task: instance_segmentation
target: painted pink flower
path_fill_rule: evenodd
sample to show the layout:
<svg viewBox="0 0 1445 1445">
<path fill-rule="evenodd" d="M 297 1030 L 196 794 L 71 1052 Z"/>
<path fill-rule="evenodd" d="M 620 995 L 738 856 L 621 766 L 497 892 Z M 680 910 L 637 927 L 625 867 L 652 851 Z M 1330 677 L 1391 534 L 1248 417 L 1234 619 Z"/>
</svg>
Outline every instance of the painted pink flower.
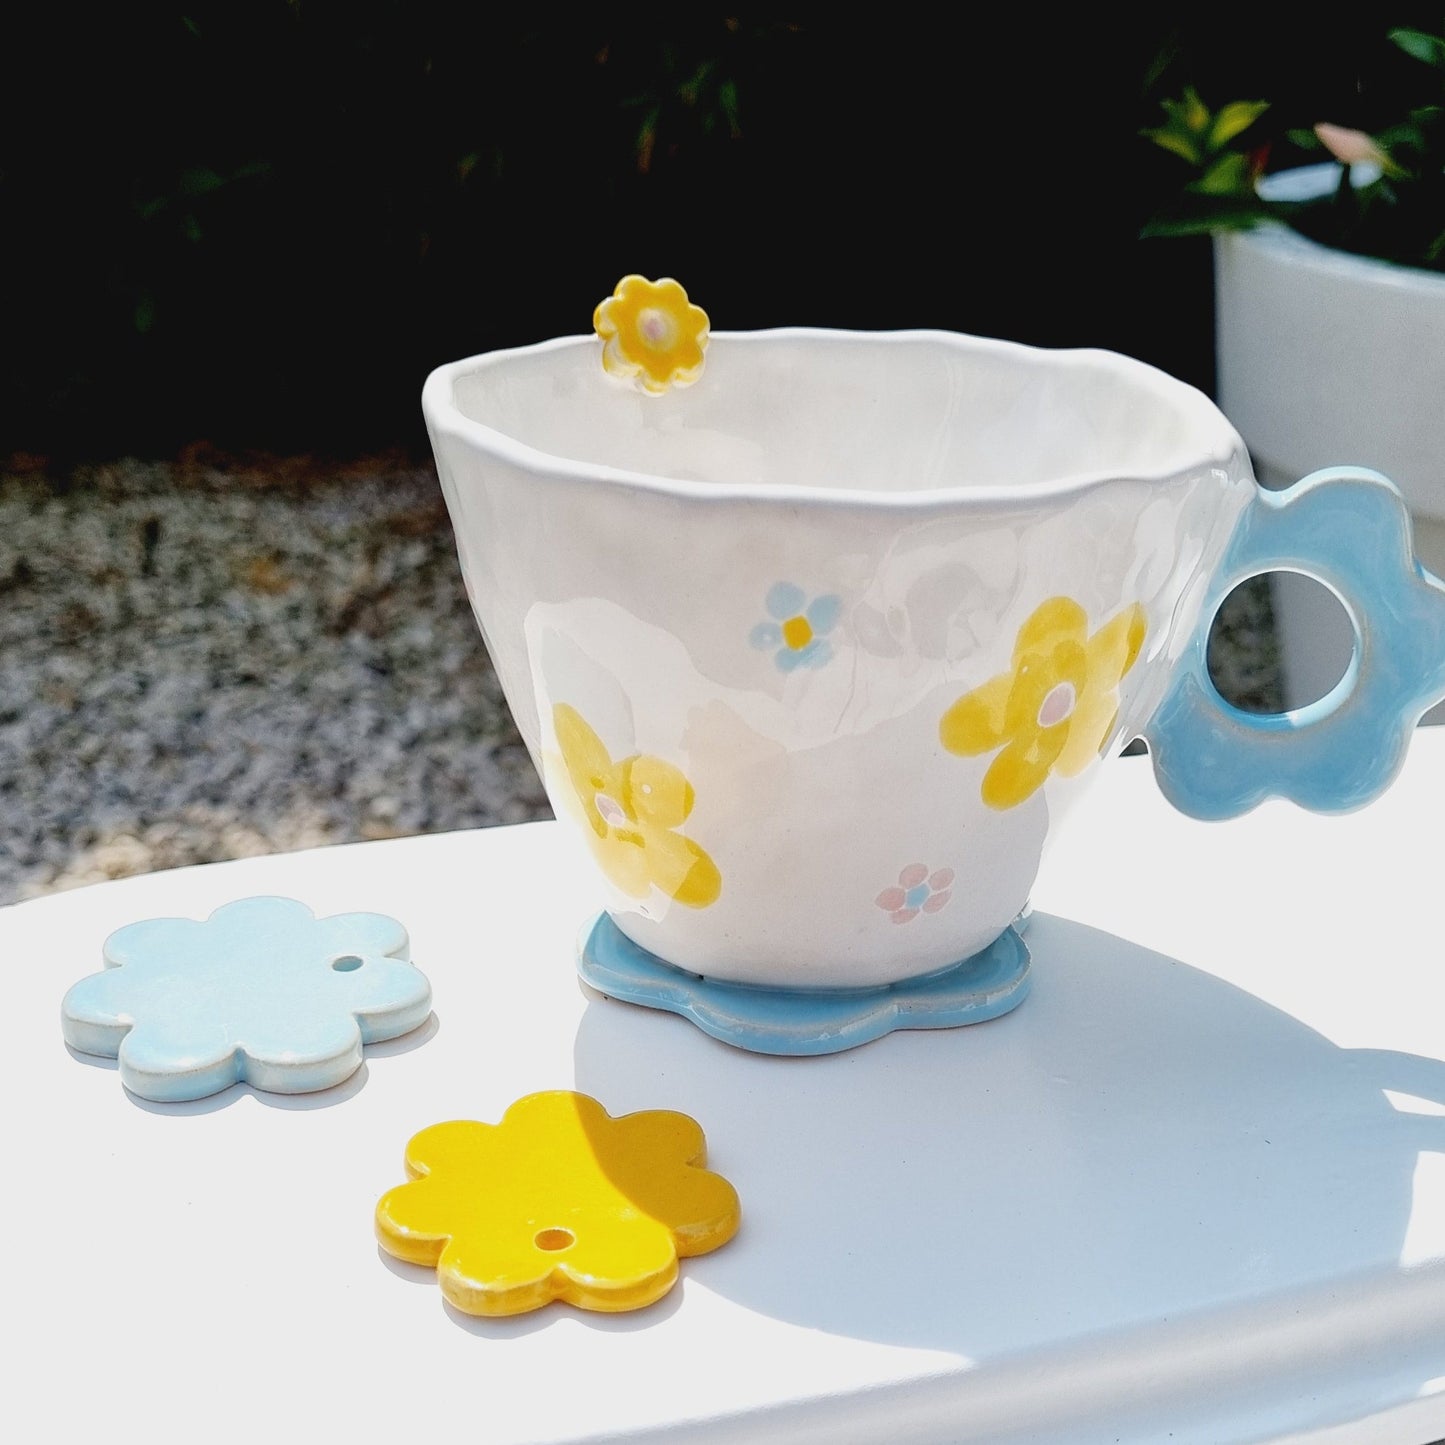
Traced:
<svg viewBox="0 0 1445 1445">
<path fill-rule="evenodd" d="M 875 898 L 876 905 L 888 912 L 894 924 L 908 923 L 921 912 L 934 913 L 946 906 L 952 896 L 951 889 L 955 875 L 951 868 L 943 868 L 930 872 L 926 865 L 915 862 L 899 872 L 897 885 L 885 889 Z"/>
</svg>

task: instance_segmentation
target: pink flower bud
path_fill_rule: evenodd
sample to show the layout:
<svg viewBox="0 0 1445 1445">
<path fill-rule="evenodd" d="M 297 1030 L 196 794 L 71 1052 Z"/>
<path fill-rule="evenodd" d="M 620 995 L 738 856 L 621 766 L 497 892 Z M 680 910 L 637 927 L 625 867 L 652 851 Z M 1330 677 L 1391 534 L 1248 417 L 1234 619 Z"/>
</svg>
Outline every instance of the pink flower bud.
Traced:
<svg viewBox="0 0 1445 1445">
<path fill-rule="evenodd" d="M 1327 150 L 1341 163 L 1349 165 L 1368 163 L 1383 167 L 1388 162 L 1388 157 L 1370 135 L 1364 132 L 1327 123 L 1319 123 L 1314 126 L 1314 133 Z"/>
</svg>

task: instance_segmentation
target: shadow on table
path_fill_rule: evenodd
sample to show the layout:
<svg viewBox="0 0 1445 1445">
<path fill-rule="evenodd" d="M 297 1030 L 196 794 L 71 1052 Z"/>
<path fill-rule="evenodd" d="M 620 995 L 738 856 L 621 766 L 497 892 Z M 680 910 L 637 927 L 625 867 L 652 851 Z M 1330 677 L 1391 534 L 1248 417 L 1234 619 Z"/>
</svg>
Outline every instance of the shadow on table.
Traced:
<svg viewBox="0 0 1445 1445">
<path fill-rule="evenodd" d="M 1392 1265 L 1407 1247 L 1416 1164 L 1422 1151 L 1445 1151 L 1445 1118 L 1395 1108 L 1385 1089 L 1445 1106 L 1445 1063 L 1404 1054 L 1340 1049 L 1295 1019 L 1216 977 L 1097 930 L 1040 913 L 1030 923 L 1034 993 L 1005 1018 L 956 1030 L 896 1034 L 855 1051 L 818 1059 L 764 1059 L 715 1042 L 678 1017 L 591 997 L 575 1041 L 576 1085 L 614 1113 L 665 1106 L 694 1114 L 708 1134 L 709 1163 L 738 1187 L 745 1221 L 737 1239 L 717 1254 L 686 1261 L 687 1277 L 758 1312 L 819 1330 L 894 1344 L 990 1356 L 1234 1303 Z"/>
</svg>

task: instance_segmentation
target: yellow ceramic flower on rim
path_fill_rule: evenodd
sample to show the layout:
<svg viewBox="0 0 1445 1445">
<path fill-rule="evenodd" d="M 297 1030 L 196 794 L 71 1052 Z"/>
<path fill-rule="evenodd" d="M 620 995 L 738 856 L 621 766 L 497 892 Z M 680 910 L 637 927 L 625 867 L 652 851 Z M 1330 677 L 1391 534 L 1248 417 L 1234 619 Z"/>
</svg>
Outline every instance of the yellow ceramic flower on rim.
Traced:
<svg viewBox="0 0 1445 1445">
<path fill-rule="evenodd" d="M 1117 714 L 1117 687 L 1138 657 L 1145 637 L 1146 619 L 1139 604 L 1130 604 L 1090 637 L 1085 610 L 1071 598 L 1060 596 L 1044 601 L 1022 625 L 1014 645 L 1012 668 L 955 701 L 939 724 L 942 744 L 955 755 L 974 756 L 1002 748 L 986 772 L 981 789 L 984 802 L 995 809 L 1008 809 L 1030 798 L 1054 769 L 1064 776 L 1075 776 L 1099 755 Z"/>
<path fill-rule="evenodd" d="M 595 307 L 594 328 L 603 342 L 603 366 L 610 375 L 630 380 L 648 394 L 662 394 L 672 387 L 692 385 L 701 374 L 709 335 L 709 318 L 702 309 L 690 303 L 682 285 L 670 277 L 654 282 L 634 273 L 621 279 L 612 295 Z"/>
<path fill-rule="evenodd" d="M 444 1298 L 469 1315 L 501 1316 L 531 1311 L 557 1298 L 589 1310 L 616 1312 L 640 1308 L 664 1296 L 679 1275 L 678 1258 L 715 1250 L 733 1237 L 741 1221 L 738 1197 L 730 1182 L 705 1168 L 705 1135 L 692 1117 L 672 1111 L 648 1111 L 612 1118 L 595 1099 L 569 1090 L 529 1095 L 511 1105 L 498 1125 L 466 1120 L 434 1124 L 409 1140 L 404 1161 L 410 1180 L 382 1196 L 374 1213 L 377 1238 L 390 1254 L 413 1263 L 436 1267 Z"/>
<path fill-rule="evenodd" d="M 638 754 L 614 763 L 598 736 L 575 709 L 564 703 L 553 707 L 553 720 L 567 788 L 584 825 L 584 834 L 602 870 L 617 887 L 633 898 L 645 898 L 653 886 L 678 902 L 698 909 L 714 902 L 721 892 L 721 876 L 711 857 L 695 842 L 674 831 L 686 821 L 694 806 L 694 790 L 683 773 L 671 764 L 650 755 Z"/>
</svg>

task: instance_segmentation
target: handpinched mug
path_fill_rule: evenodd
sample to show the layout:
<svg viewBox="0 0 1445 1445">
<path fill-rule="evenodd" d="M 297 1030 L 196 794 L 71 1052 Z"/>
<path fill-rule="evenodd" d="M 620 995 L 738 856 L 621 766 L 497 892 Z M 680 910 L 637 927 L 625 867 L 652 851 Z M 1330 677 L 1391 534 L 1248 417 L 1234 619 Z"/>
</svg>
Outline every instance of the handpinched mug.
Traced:
<svg viewBox="0 0 1445 1445">
<path fill-rule="evenodd" d="M 1143 735 L 1165 795 L 1186 814 L 1223 818 L 1279 794 L 1317 811 L 1349 810 L 1384 790 L 1400 766 L 1413 723 L 1445 692 L 1445 589 L 1414 562 L 1404 504 L 1384 477 L 1354 469 L 1319 473 L 1278 494 L 1258 487 L 1240 437 L 1202 393 L 1138 361 L 1098 350 L 1048 351 L 950 333 L 783 330 L 714 334 L 697 384 L 653 396 L 623 388 L 602 368 L 595 336 L 560 339 L 444 365 L 426 381 L 423 405 L 471 599 L 516 720 L 560 818 L 591 848 L 620 934 L 664 964 L 713 981 L 801 990 L 869 990 L 928 975 L 987 950 L 1025 909 L 1047 839 L 1100 761 Z M 1277 568 L 1310 574 L 1342 598 L 1358 633 L 1353 666 L 1330 695 L 1298 713 L 1252 717 L 1221 700 L 1206 671 L 1205 639 L 1220 602 L 1242 579 Z"/>
</svg>

